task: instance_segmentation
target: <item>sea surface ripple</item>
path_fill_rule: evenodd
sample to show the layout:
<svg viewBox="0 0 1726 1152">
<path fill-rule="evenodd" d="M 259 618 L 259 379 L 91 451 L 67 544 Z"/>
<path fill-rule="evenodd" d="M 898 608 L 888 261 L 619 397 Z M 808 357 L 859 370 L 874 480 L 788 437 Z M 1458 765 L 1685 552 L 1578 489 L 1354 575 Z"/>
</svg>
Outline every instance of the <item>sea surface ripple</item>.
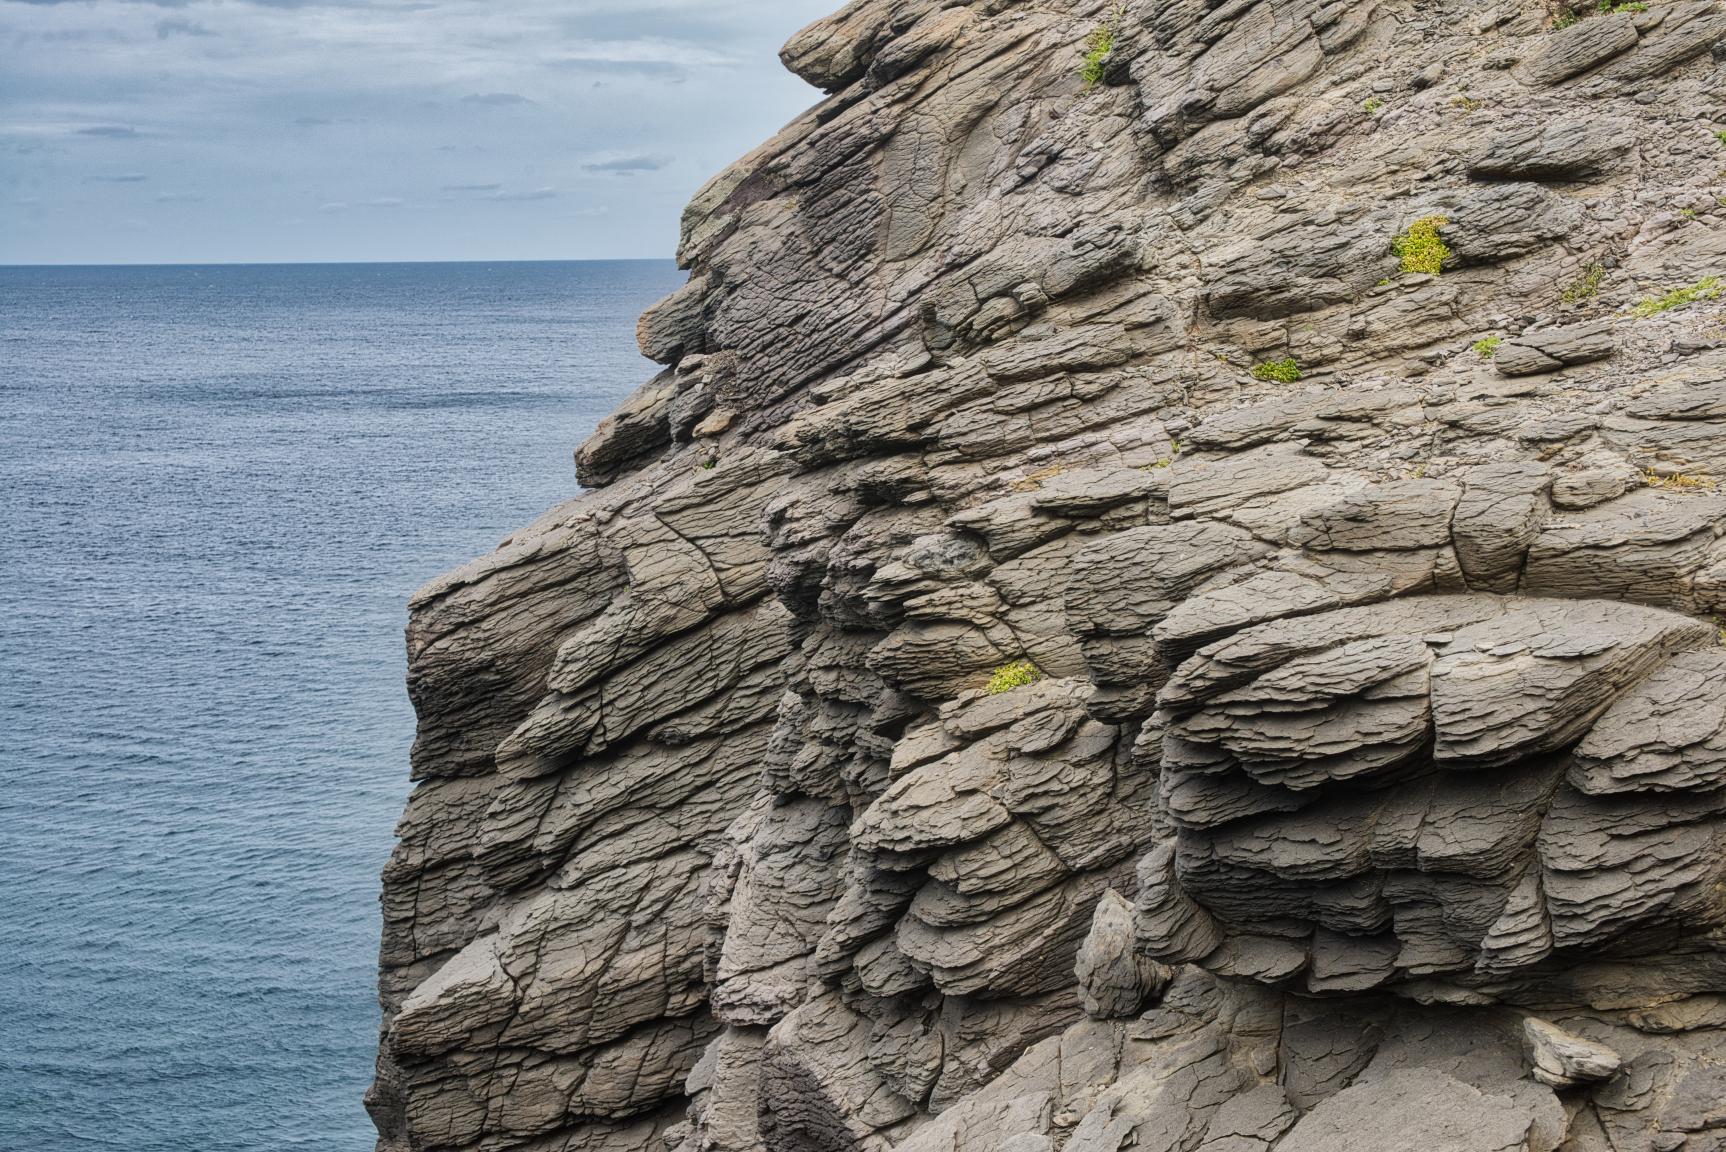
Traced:
<svg viewBox="0 0 1726 1152">
<path fill-rule="evenodd" d="M 377 884 L 405 789 L 412 716 L 402 684 L 404 603 L 414 588 L 577 492 L 569 452 L 652 369 L 634 350 L 635 316 L 682 280 L 670 262 L 462 265 L 329 265 L 124 268 L 0 268 L 0 943 L 0 1149 L 36 1152 L 121 1149 L 131 1152 L 362 1152 L 374 1138 L 361 1105 L 376 1038 Z"/>
</svg>

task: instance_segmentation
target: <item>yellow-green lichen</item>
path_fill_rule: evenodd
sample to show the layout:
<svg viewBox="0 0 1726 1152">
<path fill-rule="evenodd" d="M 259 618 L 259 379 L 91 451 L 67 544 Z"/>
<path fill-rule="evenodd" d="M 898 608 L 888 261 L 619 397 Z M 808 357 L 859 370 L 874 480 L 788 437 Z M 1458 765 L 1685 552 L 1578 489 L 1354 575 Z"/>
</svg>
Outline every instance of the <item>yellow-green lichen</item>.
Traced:
<svg viewBox="0 0 1726 1152">
<path fill-rule="evenodd" d="M 1043 673 L 1034 663 L 1028 660 L 1020 660 L 999 667 L 995 669 L 987 685 L 987 692 L 991 695 L 998 695 L 1022 687 L 1034 684 L 1044 678 Z"/>
<path fill-rule="evenodd" d="M 1564 289 L 1562 296 L 1563 302 L 1567 304 L 1575 304 L 1591 298 L 1597 295 L 1606 275 L 1606 270 L 1600 262 L 1590 264 L 1580 278 Z"/>
<path fill-rule="evenodd" d="M 1670 310 L 1697 302 L 1717 300 L 1722 296 L 1723 288 L 1719 276 L 1709 276 L 1690 286 L 1672 290 L 1662 295 L 1646 298 L 1635 305 L 1631 314 L 1637 318 L 1648 318 Z"/>
<path fill-rule="evenodd" d="M 1280 359 L 1264 362 L 1254 366 L 1250 374 L 1257 380 L 1285 383 L 1296 383 L 1303 377 L 1297 361 L 1292 357 L 1285 357 Z"/>
<path fill-rule="evenodd" d="M 1431 216 L 1415 221 L 1407 231 L 1393 240 L 1392 248 L 1395 255 L 1400 259 L 1402 272 L 1440 275 L 1444 261 L 1452 254 L 1440 235 L 1440 229 L 1450 222 L 1445 216 Z"/>
</svg>

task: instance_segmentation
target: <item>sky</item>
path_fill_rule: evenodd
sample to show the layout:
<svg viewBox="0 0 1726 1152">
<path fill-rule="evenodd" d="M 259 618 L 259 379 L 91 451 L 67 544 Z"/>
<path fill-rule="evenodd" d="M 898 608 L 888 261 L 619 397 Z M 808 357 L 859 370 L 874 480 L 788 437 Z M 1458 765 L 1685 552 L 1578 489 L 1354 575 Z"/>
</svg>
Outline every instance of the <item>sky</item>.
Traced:
<svg viewBox="0 0 1726 1152">
<path fill-rule="evenodd" d="M 0 264 L 434 260 L 597 259 L 672 256 L 682 206 L 705 181 L 817 100 L 820 94 L 784 70 L 776 52 L 795 30 L 840 6 L 841 0 L 0 0 Z"/>
</svg>

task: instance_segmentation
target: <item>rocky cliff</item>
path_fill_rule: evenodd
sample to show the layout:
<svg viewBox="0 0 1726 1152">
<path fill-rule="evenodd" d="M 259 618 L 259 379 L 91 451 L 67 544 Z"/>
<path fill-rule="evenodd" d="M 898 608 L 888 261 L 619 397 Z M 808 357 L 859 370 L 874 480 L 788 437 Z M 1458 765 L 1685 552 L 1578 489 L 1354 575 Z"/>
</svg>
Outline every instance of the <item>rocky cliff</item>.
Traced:
<svg viewBox="0 0 1726 1152">
<path fill-rule="evenodd" d="M 409 635 L 417 781 L 385 879 L 384 1034 L 372 1105 L 384 1151 L 808 1152 L 1719 1152 L 1726 1147 L 1726 652 L 1715 616 L 1726 603 L 1726 163 L 1726 3 L 1686 0 L 1548 9 L 1528 0 L 863 0 L 794 37 L 783 59 L 829 97 L 698 194 L 682 225 L 688 284 L 641 319 L 641 347 L 664 366 L 577 454 L 585 494 L 416 595 Z"/>
</svg>

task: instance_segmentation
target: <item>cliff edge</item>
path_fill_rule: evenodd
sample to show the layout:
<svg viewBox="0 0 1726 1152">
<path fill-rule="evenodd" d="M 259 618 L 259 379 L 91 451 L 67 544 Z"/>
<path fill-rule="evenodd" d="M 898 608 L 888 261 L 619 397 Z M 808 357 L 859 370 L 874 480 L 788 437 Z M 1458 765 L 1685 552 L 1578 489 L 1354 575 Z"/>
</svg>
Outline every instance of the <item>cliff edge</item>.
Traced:
<svg viewBox="0 0 1726 1152">
<path fill-rule="evenodd" d="M 385 878 L 381 1057 L 370 1104 L 385 1152 L 1272 1152 L 1722 1152 L 1726 1147 L 1726 649 L 1716 616 L 1726 603 L 1726 144 L 1726 3 L 1680 0 L 1550 9 L 1525 0 L 861 0 L 792 39 L 784 62 L 829 97 L 699 193 L 682 224 L 688 284 L 641 319 L 641 347 L 665 367 L 578 451 L 584 494 L 414 597 L 409 636 L 416 783 Z"/>
</svg>

